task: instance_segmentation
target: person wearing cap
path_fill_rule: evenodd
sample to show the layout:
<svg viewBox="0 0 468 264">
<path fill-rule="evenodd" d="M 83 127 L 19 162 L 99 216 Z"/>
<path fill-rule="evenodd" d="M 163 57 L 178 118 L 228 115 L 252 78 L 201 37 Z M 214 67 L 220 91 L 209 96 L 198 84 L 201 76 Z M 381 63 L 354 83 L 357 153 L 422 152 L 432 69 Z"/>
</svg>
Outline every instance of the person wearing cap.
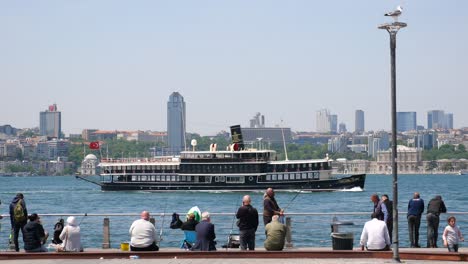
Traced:
<svg viewBox="0 0 468 264">
<path fill-rule="evenodd" d="M 81 237 L 80 228 L 74 216 L 71 216 L 66 219 L 67 224 L 63 229 L 60 235 L 60 238 L 63 242 L 61 248 L 65 251 L 78 252 L 82 252 L 83 250 L 81 243 Z"/>
<path fill-rule="evenodd" d="M 28 218 L 28 214 L 25 201 L 24 200 L 24 195 L 21 193 L 17 193 L 10 204 L 9 208 L 10 218 L 13 236 L 13 240 L 16 252 L 19 252 L 19 245 L 18 238 L 20 229 L 21 230 L 23 237 L 23 241 L 24 239 L 24 228 L 27 223 Z M 20 203 L 22 208 L 22 211 L 23 219 L 19 220 L 15 218 L 15 207 L 16 209 L 18 203 Z"/>
</svg>

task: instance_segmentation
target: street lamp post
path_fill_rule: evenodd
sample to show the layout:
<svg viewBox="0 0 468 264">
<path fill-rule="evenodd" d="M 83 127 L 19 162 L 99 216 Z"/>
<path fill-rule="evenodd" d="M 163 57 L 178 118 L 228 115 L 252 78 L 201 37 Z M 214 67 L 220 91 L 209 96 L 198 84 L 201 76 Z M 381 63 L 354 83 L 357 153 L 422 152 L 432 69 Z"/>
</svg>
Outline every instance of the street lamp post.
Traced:
<svg viewBox="0 0 468 264">
<path fill-rule="evenodd" d="M 396 58 L 395 54 L 396 46 L 396 35 L 399 29 L 406 27 L 408 24 L 400 22 L 394 21 L 396 22 L 383 24 L 378 27 L 380 29 L 385 29 L 390 35 L 391 73 L 391 107 L 392 129 L 392 163 L 393 185 L 393 232 L 392 236 L 393 240 L 393 261 L 400 262 L 399 250 L 398 227 L 398 187 L 397 164 L 397 131 L 396 126 L 397 122 L 396 113 Z"/>
</svg>

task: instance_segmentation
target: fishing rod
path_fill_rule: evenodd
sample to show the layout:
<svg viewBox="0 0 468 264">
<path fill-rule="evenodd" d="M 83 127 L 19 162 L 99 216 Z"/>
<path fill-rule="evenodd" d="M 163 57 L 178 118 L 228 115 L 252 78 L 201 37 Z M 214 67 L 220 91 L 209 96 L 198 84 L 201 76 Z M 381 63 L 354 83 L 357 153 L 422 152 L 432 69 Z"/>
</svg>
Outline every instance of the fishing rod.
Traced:
<svg viewBox="0 0 468 264">
<path fill-rule="evenodd" d="M 159 237 L 159 242 L 163 241 L 162 240 L 162 237 L 164 225 L 165 216 L 168 202 L 169 199 L 167 197 L 166 200 L 163 214 L 161 223 L 161 227 Z"/>
<path fill-rule="evenodd" d="M 87 213 L 85 213 L 78 225 L 79 227 L 83 221 L 87 216 Z"/>
<path fill-rule="evenodd" d="M 229 233 L 227 242 L 226 247 L 226 251 L 228 250 L 230 241 L 231 241 L 231 236 L 233 231 L 234 225 L 234 223 L 236 219 L 237 207 L 237 199 L 234 199 L 235 203 L 234 201 L 234 215 L 232 221 L 230 233 Z"/>
</svg>

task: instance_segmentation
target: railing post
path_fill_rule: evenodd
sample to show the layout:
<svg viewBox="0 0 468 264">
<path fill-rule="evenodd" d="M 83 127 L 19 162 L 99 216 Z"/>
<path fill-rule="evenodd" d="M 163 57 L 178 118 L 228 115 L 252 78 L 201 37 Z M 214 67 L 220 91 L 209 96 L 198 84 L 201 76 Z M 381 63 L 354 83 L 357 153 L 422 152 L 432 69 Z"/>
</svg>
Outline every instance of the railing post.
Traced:
<svg viewBox="0 0 468 264">
<path fill-rule="evenodd" d="M 286 234 L 286 248 L 292 248 L 293 246 L 292 240 L 292 236 L 291 231 L 292 233 L 291 226 L 291 217 L 286 217 L 286 225 L 287 229 Z"/>
<path fill-rule="evenodd" d="M 105 249 L 109 249 L 110 247 L 110 219 L 108 218 L 104 218 L 103 223 L 103 239 L 102 248 Z"/>
</svg>

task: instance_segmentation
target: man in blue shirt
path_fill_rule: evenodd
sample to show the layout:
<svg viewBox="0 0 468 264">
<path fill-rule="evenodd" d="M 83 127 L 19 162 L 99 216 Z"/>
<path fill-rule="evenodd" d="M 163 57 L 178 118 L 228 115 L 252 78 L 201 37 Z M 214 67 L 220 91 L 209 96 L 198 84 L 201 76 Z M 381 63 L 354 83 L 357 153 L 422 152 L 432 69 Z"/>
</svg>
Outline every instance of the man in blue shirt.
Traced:
<svg viewBox="0 0 468 264">
<path fill-rule="evenodd" d="M 418 248 L 420 247 L 419 243 L 419 231 L 421 219 L 421 216 L 424 210 L 424 200 L 420 198 L 420 194 L 416 191 L 413 196 L 413 199 L 409 200 L 408 207 L 407 219 L 408 223 L 408 229 L 409 235 L 410 245 L 413 249 L 414 247 Z"/>
</svg>

